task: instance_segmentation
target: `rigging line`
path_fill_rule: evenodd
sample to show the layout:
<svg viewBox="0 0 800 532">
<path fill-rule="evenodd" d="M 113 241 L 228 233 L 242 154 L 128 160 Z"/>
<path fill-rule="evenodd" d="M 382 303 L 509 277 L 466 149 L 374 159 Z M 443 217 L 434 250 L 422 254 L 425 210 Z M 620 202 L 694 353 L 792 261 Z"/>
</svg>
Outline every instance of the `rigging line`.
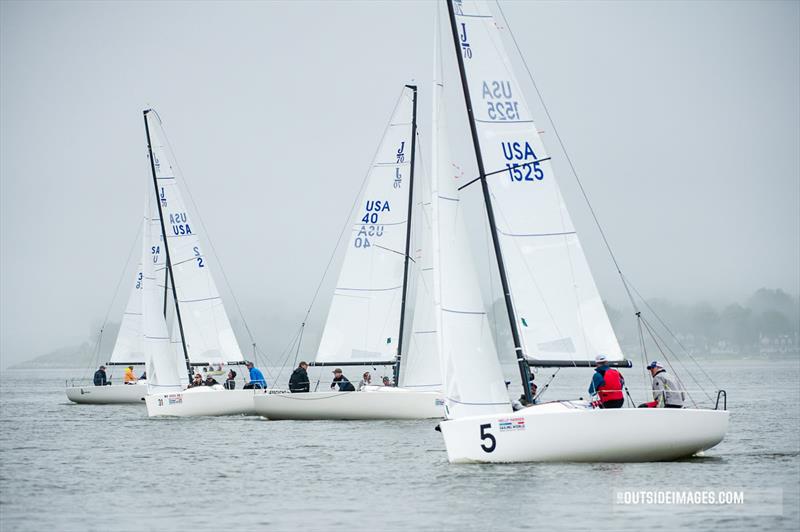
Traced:
<svg viewBox="0 0 800 532">
<path fill-rule="evenodd" d="M 699 363 L 691 354 L 689 350 L 684 346 L 660 316 L 642 296 L 633 284 L 631 282 L 630 286 L 634 293 L 639 297 L 651 314 L 653 314 L 660 324 L 672 338 L 676 343 L 694 363 L 700 370 L 712 385 L 715 389 L 720 389 L 715 382 Z"/>
<path fill-rule="evenodd" d="M 282 360 L 279 367 L 280 368 L 276 378 L 275 377 L 275 382 L 277 382 L 283 374 L 288 359 L 292 352 L 292 349 L 301 333 L 303 326 L 301 326 L 292 338 L 289 344 L 283 349 L 279 355 L 279 358 L 285 354 Z"/>
<path fill-rule="evenodd" d="M 338 250 L 347 227 L 351 225 L 351 218 L 354 212 L 374 165 L 370 164 L 363 178 L 357 194 L 346 217 L 335 246 L 334 247 L 306 312 L 302 324 L 306 323 L 315 303 L 328 272 Z M 405 86 L 397 98 L 386 127 L 371 159 L 374 163 L 388 132 L 391 127 L 391 119 L 394 115 L 405 93 Z"/>
<path fill-rule="evenodd" d="M 545 392 L 553 381 L 562 368 L 563 367 L 558 367 L 560 368 L 557 368 L 556 372 L 552 374 L 550 378 L 544 386 L 542 390 L 534 397 L 534 401 L 538 400 Z"/>
<path fill-rule="evenodd" d="M 656 342 L 654 337 L 654 342 L 656 347 L 663 356 L 669 366 L 671 371 L 673 371 L 673 374 L 678 381 L 682 391 L 685 391 L 687 397 L 691 400 L 695 407 L 697 407 L 697 403 L 692 395 L 691 395 L 674 370 L 671 363 L 664 352 L 660 345 Z M 708 397 L 708 395 L 702 387 L 700 387 L 701 391 Z M 653 335 L 652 329 L 647 328 L 648 332 Z M 667 397 L 664 397 L 665 402 Z M 694 383 L 697 383 L 696 379 Z M 644 325 L 647 327 L 647 324 Z"/>
<path fill-rule="evenodd" d="M 304 322 L 301 326 L 299 339 L 297 343 L 297 347 L 295 353 L 295 355 L 292 367 L 296 367 L 297 363 L 297 360 L 300 350 L 305 327 L 305 323 Z"/>
<path fill-rule="evenodd" d="M 616 268 L 628 296 L 635 311 L 638 311 L 636 303 L 627 285 L 626 280 L 622 273 L 620 266 L 597 216 L 580 179 L 571 158 L 568 153 L 547 106 L 544 101 L 543 97 L 528 65 L 500 4 L 499 0 L 495 0 L 506 27 L 531 82 L 537 94 L 539 100 L 563 152 L 595 223 L 600 233 L 606 248 Z"/>
<path fill-rule="evenodd" d="M 216 263 L 235 305 L 249 338 L 252 344 L 256 342 L 236 296 L 226 274 L 220 257 L 216 250 L 210 233 L 202 218 L 201 211 L 198 207 L 194 199 L 190 189 L 189 184 L 176 156 L 166 131 L 162 128 L 161 133 L 168 149 L 171 161 L 176 166 L 177 174 L 181 176 L 181 182 L 182 182 L 203 230 L 210 248 L 216 259 Z"/>
<path fill-rule="evenodd" d="M 642 375 L 644 383 L 644 388 L 646 391 L 648 387 L 647 370 L 646 368 L 647 364 L 647 358 L 646 344 L 642 328 L 642 321 L 640 313 L 637 317 L 637 326 L 639 338 L 640 346 L 640 352 L 642 360 Z"/>
<path fill-rule="evenodd" d="M 665 358 L 673 371 L 675 377 L 681 387 L 692 400 L 692 402 L 696 404 L 693 397 L 689 393 L 681 378 L 673 368 L 672 363 L 666 356 L 666 354 L 659 344 L 655 339 L 657 338 L 663 345 L 666 350 L 675 357 L 675 361 L 681 365 L 685 371 L 701 391 L 705 394 L 709 401 L 713 400 L 712 398 L 705 389 L 677 356 L 669 347 L 663 339 L 647 321 L 643 319 L 643 322 L 648 331 L 654 338 L 656 346 Z"/>
</svg>

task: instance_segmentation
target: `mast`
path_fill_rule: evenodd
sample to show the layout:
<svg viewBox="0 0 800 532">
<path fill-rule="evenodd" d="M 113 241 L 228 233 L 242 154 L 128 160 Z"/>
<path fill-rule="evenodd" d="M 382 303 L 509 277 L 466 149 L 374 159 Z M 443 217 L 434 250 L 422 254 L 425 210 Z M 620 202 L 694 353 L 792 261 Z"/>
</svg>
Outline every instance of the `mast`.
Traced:
<svg viewBox="0 0 800 532">
<path fill-rule="evenodd" d="M 532 402 L 533 398 L 530 383 L 530 369 L 523 352 L 514 309 L 501 248 L 497 231 L 494 213 L 490 196 L 480 145 L 464 63 L 460 48 L 456 20 L 452 0 L 448 0 L 447 4 L 453 39 L 470 127 L 471 135 L 479 173 L 479 179 L 481 183 L 492 240 L 511 330 L 516 356 L 525 397 L 528 402 Z"/>
<path fill-rule="evenodd" d="M 173 279 L 172 286 L 172 291 L 176 314 L 187 371 L 190 383 L 192 379 L 192 370 L 184 335 L 183 327 L 175 282 L 167 239 L 161 202 L 159 197 L 157 177 L 155 167 L 147 114 L 153 110 L 148 109 L 143 112 L 152 177 L 154 186 L 155 198 L 158 208 L 160 224 L 162 232 L 163 244 L 165 249 L 168 277 Z M 165 274 L 165 281 L 168 280 Z M 167 282 L 165 282 L 165 291 Z"/>
<path fill-rule="evenodd" d="M 412 213 L 413 209 L 413 192 L 415 161 L 416 144 L 417 96 L 417 85 L 407 85 L 405 86 L 413 91 L 412 127 L 411 150 L 409 185 L 409 197 L 407 215 L 407 224 L 404 263 L 404 274 L 403 278 L 401 302 L 399 332 L 397 355 L 393 370 L 393 375 L 395 386 L 399 385 L 399 379 L 402 354 L 404 325 L 405 321 L 405 313 L 407 297 L 407 285 L 408 277 Z"/>
<path fill-rule="evenodd" d="M 165 279 L 163 307 L 163 314 L 166 321 L 167 315 L 168 290 L 169 278 L 169 269 L 165 269 Z M 162 228 L 163 230 L 163 225 Z"/>
</svg>

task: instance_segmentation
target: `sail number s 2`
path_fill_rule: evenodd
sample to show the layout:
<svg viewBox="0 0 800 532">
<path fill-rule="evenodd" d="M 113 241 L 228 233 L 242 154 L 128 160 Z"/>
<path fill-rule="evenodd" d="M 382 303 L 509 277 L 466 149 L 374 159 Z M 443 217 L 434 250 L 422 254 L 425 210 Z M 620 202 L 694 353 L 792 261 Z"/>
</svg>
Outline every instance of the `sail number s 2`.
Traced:
<svg viewBox="0 0 800 532">
<path fill-rule="evenodd" d="M 486 424 L 480 424 L 480 439 L 484 442 L 481 443 L 481 447 L 484 452 L 489 453 L 493 452 L 496 448 L 496 437 L 487 431 L 491 428 L 491 423 Z"/>
<path fill-rule="evenodd" d="M 205 267 L 204 264 L 204 260 L 202 254 L 201 254 L 198 246 L 194 246 L 193 249 L 194 255 L 196 259 L 198 267 L 201 268 Z"/>
</svg>

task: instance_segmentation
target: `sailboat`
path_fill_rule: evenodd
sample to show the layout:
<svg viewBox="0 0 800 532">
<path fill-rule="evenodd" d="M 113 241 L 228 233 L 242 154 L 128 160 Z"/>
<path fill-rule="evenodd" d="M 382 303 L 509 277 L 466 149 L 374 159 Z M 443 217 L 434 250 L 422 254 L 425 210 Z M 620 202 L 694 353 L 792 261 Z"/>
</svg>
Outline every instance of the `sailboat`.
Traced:
<svg viewBox="0 0 800 532">
<path fill-rule="evenodd" d="M 186 416 L 243 414 L 252 413 L 253 390 L 225 390 L 222 386 L 187 388 L 195 366 L 243 365 L 244 359 L 210 270 L 210 264 L 199 240 L 199 230 L 183 199 L 179 177 L 173 166 L 160 119 L 154 110 L 144 110 L 144 119 L 153 188 L 149 197 L 143 241 L 143 325 L 144 347 L 148 379 L 148 391 L 145 400 L 149 416 Z M 167 287 L 157 285 L 157 279 L 162 277 L 162 272 L 168 273 L 175 316 L 173 334 L 169 336 L 165 308 L 160 301 Z"/>
<path fill-rule="evenodd" d="M 613 366 L 629 366 L 611 326 L 546 153 L 501 40 L 502 28 L 483 1 L 447 0 L 449 22 L 479 175 L 475 180 L 455 184 L 452 174 L 440 169 L 434 177 L 434 276 L 446 402 L 446 419 L 439 424 L 450 462 L 606 461 L 611 462 L 672 460 L 693 455 L 719 444 L 727 430 L 729 415 L 726 410 L 646 408 L 599 409 L 584 401 L 555 401 L 512 411 L 495 348 L 490 345 L 487 325 L 478 300 L 466 298 L 464 291 L 474 282 L 464 250 L 468 243 L 463 230 L 453 223 L 452 205 L 459 200 L 459 191 L 469 187 L 481 187 L 523 389 L 531 403 L 530 366 L 555 367 L 589 367 L 597 354 L 605 354 Z M 440 141 L 445 129 L 439 119 L 434 133 Z M 443 79 L 437 68 L 435 78 Z"/>
<path fill-rule="evenodd" d="M 122 367 L 143 365 L 145 360 L 142 331 L 142 279 L 143 275 L 142 262 L 140 261 L 136 269 L 135 276 L 111 356 L 106 365 Z M 142 403 L 147 392 L 146 381 L 140 380 L 135 385 L 115 384 L 104 386 L 67 386 L 66 391 L 67 398 L 71 401 L 81 404 L 99 404 Z"/>
<path fill-rule="evenodd" d="M 359 205 L 363 208 L 356 211 L 347 248 L 315 361 L 312 366 L 326 367 L 390 366 L 398 386 L 367 386 L 362 392 L 314 391 L 307 393 L 274 393 L 259 395 L 254 398 L 254 406 L 257 413 L 270 419 L 406 419 L 441 418 L 443 414 L 438 356 L 430 324 L 431 312 L 429 253 L 425 249 L 427 240 L 423 234 L 413 325 L 409 350 L 404 347 L 409 279 L 411 221 L 414 198 L 414 174 L 416 147 L 417 86 L 405 85 L 373 162 Z"/>
</svg>

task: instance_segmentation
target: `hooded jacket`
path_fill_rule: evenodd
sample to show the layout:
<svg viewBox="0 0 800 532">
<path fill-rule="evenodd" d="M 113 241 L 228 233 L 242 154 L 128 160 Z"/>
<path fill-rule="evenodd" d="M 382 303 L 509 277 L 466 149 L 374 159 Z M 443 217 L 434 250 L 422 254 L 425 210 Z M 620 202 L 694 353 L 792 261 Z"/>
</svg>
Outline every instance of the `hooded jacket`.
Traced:
<svg viewBox="0 0 800 532">
<path fill-rule="evenodd" d="M 306 369 L 298 366 L 293 372 L 289 380 L 289 389 L 291 393 L 302 393 L 310 391 L 310 384 L 308 375 Z"/>
<path fill-rule="evenodd" d="M 657 402 L 659 407 L 664 407 L 665 405 L 682 406 L 685 398 L 685 393 L 672 381 L 665 369 L 660 369 L 653 377 L 652 383 L 653 397 Z"/>
</svg>

